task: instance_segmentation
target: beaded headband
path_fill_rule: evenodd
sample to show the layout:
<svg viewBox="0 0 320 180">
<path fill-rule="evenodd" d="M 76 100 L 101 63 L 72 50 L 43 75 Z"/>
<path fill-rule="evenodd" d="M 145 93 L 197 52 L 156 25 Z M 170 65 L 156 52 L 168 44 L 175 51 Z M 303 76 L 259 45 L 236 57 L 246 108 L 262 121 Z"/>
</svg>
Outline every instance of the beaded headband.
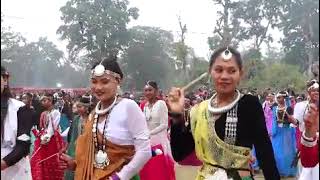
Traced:
<svg viewBox="0 0 320 180">
<path fill-rule="evenodd" d="M 101 63 L 95 67 L 92 71 L 91 74 L 92 72 L 92 76 L 101 76 L 105 74 L 107 74 L 113 76 L 113 77 L 121 79 L 121 76 L 119 74 L 109 70 L 105 69 L 105 68 Z"/>
<path fill-rule="evenodd" d="M 308 91 L 315 89 L 319 89 L 319 84 L 316 82 L 314 82 L 308 89 Z"/>
<path fill-rule="evenodd" d="M 277 93 L 276 97 L 285 97 L 289 94 L 286 93 Z"/>
</svg>

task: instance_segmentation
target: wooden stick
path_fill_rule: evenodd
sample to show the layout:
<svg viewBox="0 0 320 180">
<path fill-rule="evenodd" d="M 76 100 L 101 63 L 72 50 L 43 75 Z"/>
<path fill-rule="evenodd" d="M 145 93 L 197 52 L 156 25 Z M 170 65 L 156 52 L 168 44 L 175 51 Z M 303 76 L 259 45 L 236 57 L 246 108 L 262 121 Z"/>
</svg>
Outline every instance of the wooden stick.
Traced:
<svg viewBox="0 0 320 180">
<path fill-rule="evenodd" d="M 188 90 L 193 86 L 204 78 L 209 74 L 207 72 L 200 75 L 200 76 L 189 83 L 182 88 L 185 92 L 186 91 Z"/>
</svg>

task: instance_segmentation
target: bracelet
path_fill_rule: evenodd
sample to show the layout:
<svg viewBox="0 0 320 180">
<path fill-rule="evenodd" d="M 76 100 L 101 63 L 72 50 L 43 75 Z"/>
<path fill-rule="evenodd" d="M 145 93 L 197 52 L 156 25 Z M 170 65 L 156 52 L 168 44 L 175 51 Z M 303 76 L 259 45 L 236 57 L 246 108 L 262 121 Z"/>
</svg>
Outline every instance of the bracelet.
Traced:
<svg viewBox="0 0 320 180">
<path fill-rule="evenodd" d="M 120 177 L 115 173 L 111 175 L 112 180 L 120 180 Z"/>
<path fill-rule="evenodd" d="M 315 147 L 313 146 L 317 145 L 318 138 L 317 137 L 311 138 L 305 136 L 305 130 L 302 134 L 301 139 L 301 144 L 307 147 Z"/>
</svg>

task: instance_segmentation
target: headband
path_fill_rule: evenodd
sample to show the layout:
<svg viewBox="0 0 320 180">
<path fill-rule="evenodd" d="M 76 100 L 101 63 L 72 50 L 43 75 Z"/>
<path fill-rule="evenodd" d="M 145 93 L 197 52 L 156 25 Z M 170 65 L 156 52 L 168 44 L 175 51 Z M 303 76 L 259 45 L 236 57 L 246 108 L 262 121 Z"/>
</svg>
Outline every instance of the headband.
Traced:
<svg viewBox="0 0 320 180">
<path fill-rule="evenodd" d="M 93 77 L 94 76 L 101 76 L 105 74 L 107 74 L 119 79 L 121 79 L 121 78 L 120 74 L 114 72 L 106 69 L 105 68 L 101 63 L 98 65 L 91 71 Z"/>
<path fill-rule="evenodd" d="M 319 84 L 316 82 L 314 82 L 309 88 L 308 86 L 308 91 L 315 89 L 319 89 Z"/>
<path fill-rule="evenodd" d="M 158 87 L 156 83 L 152 81 L 147 81 L 146 86 L 150 86 L 155 89 L 158 89 Z"/>
<path fill-rule="evenodd" d="M 288 96 L 288 94 L 284 92 L 285 93 L 281 92 L 278 92 L 280 93 L 277 93 L 276 97 L 284 97 Z"/>
</svg>

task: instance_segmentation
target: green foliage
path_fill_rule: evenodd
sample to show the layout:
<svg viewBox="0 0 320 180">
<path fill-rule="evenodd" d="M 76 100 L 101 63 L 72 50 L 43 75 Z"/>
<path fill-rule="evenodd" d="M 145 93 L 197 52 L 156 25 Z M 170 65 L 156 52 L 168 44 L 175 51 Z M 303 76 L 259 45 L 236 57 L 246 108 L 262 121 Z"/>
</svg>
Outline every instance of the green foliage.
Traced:
<svg viewBox="0 0 320 180">
<path fill-rule="evenodd" d="M 264 68 L 263 70 L 258 72 L 256 76 L 252 79 L 247 81 L 243 81 L 243 82 L 242 86 L 252 88 L 262 89 L 271 88 L 274 90 L 281 90 L 285 89 L 289 87 L 294 87 L 294 90 L 299 91 L 303 90 L 305 87 L 305 83 L 307 79 L 308 78 L 303 75 L 302 75 L 300 71 L 298 66 L 291 65 L 278 63 L 273 63 L 275 64 L 268 65 L 268 68 Z"/>
<path fill-rule="evenodd" d="M 300 69 L 303 71 L 307 71 L 311 67 L 313 62 L 318 61 L 319 53 L 319 0 L 307 0 L 301 1 L 285 0 L 281 0 L 281 6 L 279 6 L 281 9 L 280 13 L 274 13 L 281 18 L 281 23 L 278 24 L 278 27 L 283 31 L 284 37 L 282 40 L 283 45 L 287 55 L 286 54 L 285 62 L 292 64 L 298 64 Z"/>
<path fill-rule="evenodd" d="M 242 38 L 243 27 L 240 26 L 240 22 L 238 18 L 238 17 L 235 16 L 235 12 L 236 8 L 239 4 L 239 2 L 238 1 L 230 0 L 213 0 L 217 9 L 217 7 L 222 8 L 222 10 L 217 10 L 218 18 L 216 22 L 212 37 L 208 37 L 208 43 L 211 50 L 214 50 L 222 46 L 230 46 L 237 47 Z"/>
<path fill-rule="evenodd" d="M 138 8 L 128 8 L 129 0 L 70 0 L 60 9 L 62 13 L 61 19 L 65 22 L 63 23 L 56 32 L 61 35 L 61 39 L 68 40 L 67 48 L 69 52 L 69 56 L 71 60 L 78 60 L 79 53 L 86 56 L 90 61 L 100 59 L 111 54 L 116 54 L 124 48 L 128 44 L 129 36 L 126 26 L 130 21 L 131 18 L 136 19 L 138 18 Z"/>
<path fill-rule="evenodd" d="M 174 72 L 174 61 L 170 55 L 172 50 L 173 42 L 173 36 L 170 32 L 163 30 L 159 28 L 142 26 L 137 26 L 130 29 L 131 38 L 128 49 L 124 52 L 124 56 L 121 62 L 123 64 L 124 70 L 127 74 L 127 79 L 125 82 L 125 89 L 142 89 L 145 84 L 148 80 L 154 80 L 158 82 L 161 88 L 168 88 L 171 84 L 172 80 L 170 75 Z"/>
</svg>

